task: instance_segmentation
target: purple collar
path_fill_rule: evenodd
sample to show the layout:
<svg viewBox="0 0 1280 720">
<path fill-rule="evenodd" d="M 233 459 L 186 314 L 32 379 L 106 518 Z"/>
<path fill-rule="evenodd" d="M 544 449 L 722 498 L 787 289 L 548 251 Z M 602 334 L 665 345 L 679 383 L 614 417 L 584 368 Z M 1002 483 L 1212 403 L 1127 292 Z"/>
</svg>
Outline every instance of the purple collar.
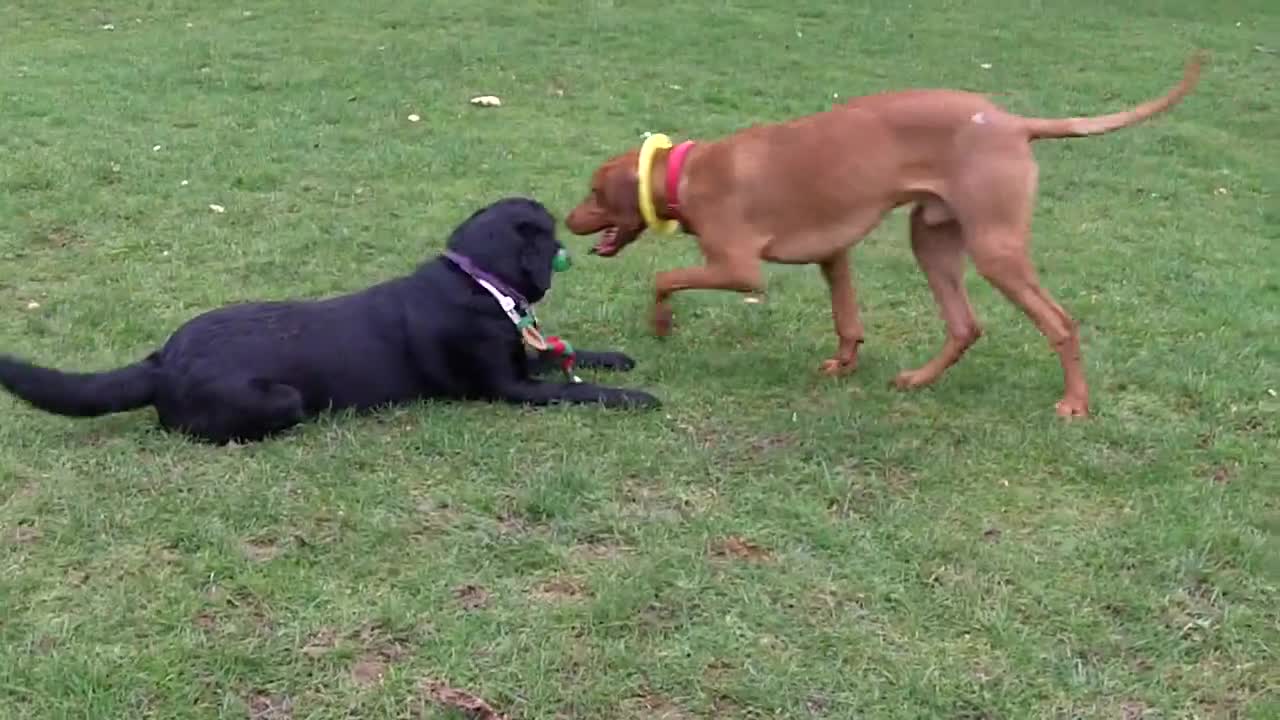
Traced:
<svg viewBox="0 0 1280 720">
<path fill-rule="evenodd" d="M 447 250 L 442 254 L 475 280 L 485 281 L 501 292 L 511 297 L 521 308 L 527 308 L 531 305 L 524 296 L 493 275 L 479 268 L 468 258 L 451 250 Z"/>
</svg>

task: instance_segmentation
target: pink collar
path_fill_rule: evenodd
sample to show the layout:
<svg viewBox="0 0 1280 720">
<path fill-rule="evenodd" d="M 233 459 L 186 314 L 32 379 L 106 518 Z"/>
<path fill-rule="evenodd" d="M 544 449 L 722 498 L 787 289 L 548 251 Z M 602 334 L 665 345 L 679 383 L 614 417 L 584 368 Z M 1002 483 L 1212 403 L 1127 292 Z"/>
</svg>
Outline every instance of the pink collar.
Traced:
<svg viewBox="0 0 1280 720">
<path fill-rule="evenodd" d="M 680 143 L 673 148 L 668 155 L 665 177 L 665 181 L 668 213 L 671 217 L 678 220 L 680 216 L 680 207 L 678 191 L 680 178 L 687 154 L 694 144 L 691 140 Z"/>
</svg>

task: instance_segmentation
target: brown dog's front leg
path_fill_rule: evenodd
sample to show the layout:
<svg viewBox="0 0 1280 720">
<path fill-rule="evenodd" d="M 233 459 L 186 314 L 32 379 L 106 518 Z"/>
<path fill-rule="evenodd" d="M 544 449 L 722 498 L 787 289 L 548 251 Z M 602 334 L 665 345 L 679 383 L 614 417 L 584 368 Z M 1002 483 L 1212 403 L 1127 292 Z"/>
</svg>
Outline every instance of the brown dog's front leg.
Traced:
<svg viewBox="0 0 1280 720">
<path fill-rule="evenodd" d="M 832 313 L 838 344 L 835 356 L 823 362 L 820 367 L 821 371 L 830 376 L 837 376 L 853 372 L 857 366 L 857 355 L 863 339 L 864 332 L 852 279 L 847 249 L 820 263 L 820 269 L 829 288 Z"/>
<path fill-rule="evenodd" d="M 653 322 L 654 333 L 659 336 L 665 336 L 670 333 L 673 315 L 669 302 L 670 296 L 676 292 L 693 289 L 731 290 L 743 293 L 757 292 L 763 289 L 763 275 L 758 261 L 739 265 L 717 264 L 677 269 L 658 273 L 655 280 L 656 289 Z"/>
</svg>

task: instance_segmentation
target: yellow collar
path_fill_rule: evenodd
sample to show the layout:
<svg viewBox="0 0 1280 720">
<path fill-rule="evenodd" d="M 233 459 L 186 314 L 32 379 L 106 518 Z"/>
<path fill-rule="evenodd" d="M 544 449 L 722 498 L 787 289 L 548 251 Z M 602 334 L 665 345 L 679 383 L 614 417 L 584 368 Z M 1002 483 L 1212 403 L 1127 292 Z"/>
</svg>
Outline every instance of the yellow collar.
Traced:
<svg viewBox="0 0 1280 720">
<path fill-rule="evenodd" d="M 638 196 L 640 212 L 649 229 L 666 234 L 673 234 L 681 224 L 675 219 L 662 220 L 658 217 L 653 199 L 652 186 L 652 169 L 654 156 L 657 150 L 671 148 L 673 144 L 669 137 L 660 133 L 647 136 L 640 150 L 637 170 L 638 178 Z"/>
</svg>

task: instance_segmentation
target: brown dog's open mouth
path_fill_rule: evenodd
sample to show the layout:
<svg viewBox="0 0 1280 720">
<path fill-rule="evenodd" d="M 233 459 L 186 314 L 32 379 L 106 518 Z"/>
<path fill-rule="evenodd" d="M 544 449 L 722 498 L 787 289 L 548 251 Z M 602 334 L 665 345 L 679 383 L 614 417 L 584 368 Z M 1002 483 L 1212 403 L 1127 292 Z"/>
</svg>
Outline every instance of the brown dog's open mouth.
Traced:
<svg viewBox="0 0 1280 720">
<path fill-rule="evenodd" d="M 604 229 L 600 234 L 600 238 L 590 251 L 590 254 L 606 257 L 615 255 L 634 237 L 628 237 L 619 231 L 616 226 L 611 226 Z"/>
</svg>

